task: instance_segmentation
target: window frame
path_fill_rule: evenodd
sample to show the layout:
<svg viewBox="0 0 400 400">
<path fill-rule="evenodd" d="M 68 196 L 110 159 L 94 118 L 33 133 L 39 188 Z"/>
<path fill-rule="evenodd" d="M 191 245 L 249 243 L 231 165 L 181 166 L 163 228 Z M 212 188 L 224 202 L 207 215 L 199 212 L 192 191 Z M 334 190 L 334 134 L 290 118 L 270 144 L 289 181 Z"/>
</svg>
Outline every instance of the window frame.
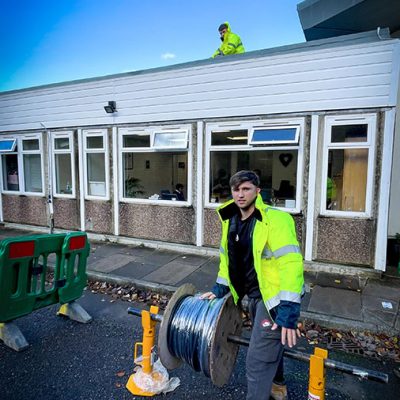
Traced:
<svg viewBox="0 0 400 400">
<path fill-rule="evenodd" d="M 321 191 L 320 214 L 324 216 L 355 218 L 370 218 L 372 215 L 372 205 L 374 178 L 374 170 L 376 145 L 375 140 L 377 129 L 377 114 L 350 114 L 348 115 L 342 115 L 326 116 L 324 121 L 322 169 L 321 184 Z M 327 181 L 329 154 L 329 150 L 345 150 L 348 149 L 368 149 L 367 177 L 365 203 L 365 211 L 330 210 L 326 208 L 327 192 L 322 189 L 327 187 Z M 331 138 L 332 128 L 334 126 L 354 125 L 367 124 L 367 140 L 363 142 L 332 142 Z"/>
<path fill-rule="evenodd" d="M 305 123 L 305 117 L 300 117 L 290 118 L 278 119 L 269 119 L 245 121 L 233 121 L 217 123 L 208 123 L 206 126 L 206 138 L 205 173 L 204 207 L 215 209 L 224 203 L 210 203 L 210 170 L 211 152 L 234 151 L 259 151 L 282 150 L 297 150 L 297 165 L 296 190 L 295 194 L 296 206 L 292 208 L 275 206 L 273 207 L 294 214 L 300 213 L 303 206 L 302 191 L 303 193 L 303 178 Z M 259 143 L 255 144 L 250 144 L 250 139 L 254 129 L 269 128 L 277 129 L 281 128 L 294 127 L 298 127 L 298 143 L 282 144 L 284 143 L 264 145 Z M 248 133 L 248 137 L 247 144 L 237 145 L 211 145 L 212 141 L 212 133 L 217 132 L 226 131 L 227 129 L 234 130 L 240 130 L 247 129 Z"/>
<path fill-rule="evenodd" d="M 106 201 L 110 199 L 110 167 L 109 146 L 108 133 L 107 129 L 88 129 L 82 131 L 83 145 L 83 168 L 84 190 L 84 198 L 88 200 L 104 200 Z M 89 194 L 88 168 L 87 157 L 88 154 L 104 154 L 105 182 L 105 195 L 93 195 Z M 103 137 L 103 148 L 87 148 L 87 139 L 91 137 Z"/>
<path fill-rule="evenodd" d="M 19 190 L 4 190 L 3 172 L 1 178 L 1 193 L 15 195 L 33 196 L 42 197 L 45 195 L 44 165 L 43 154 L 43 148 L 42 133 L 31 133 L 33 134 L 11 135 L 4 136 L 0 139 L 9 140 L 14 140 L 15 142 L 13 147 L 13 151 L 3 151 L 0 153 L 1 157 L 1 163 L 3 163 L 3 156 L 11 154 L 16 154 L 18 163 L 18 180 Z M 40 154 L 41 182 L 42 189 L 41 192 L 31 192 L 26 190 L 25 180 L 24 157 L 25 154 Z M 27 140 L 38 140 L 39 144 L 39 148 L 34 150 L 23 150 L 23 142 Z M 16 147 L 18 151 L 14 151 Z M 3 165 L 0 166 L 3 170 Z"/>
<path fill-rule="evenodd" d="M 58 198 L 74 199 L 76 196 L 75 157 L 74 131 L 64 131 L 62 132 L 51 132 L 51 155 L 52 163 L 51 168 L 52 178 L 52 187 L 53 197 Z M 56 178 L 56 154 L 70 154 L 71 172 L 71 194 L 57 193 Z M 69 150 L 61 149 L 55 149 L 55 139 L 61 139 L 66 137 L 69 141 Z"/>
<path fill-rule="evenodd" d="M 193 166 L 192 147 L 192 129 L 191 125 L 182 125 L 177 126 L 122 127 L 118 129 L 118 168 L 120 172 L 118 182 L 119 201 L 124 203 L 145 204 L 150 204 L 166 206 L 181 207 L 186 207 L 192 205 L 192 170 Z M 124 174 L 123 170 L 124 166 L 123 161 L 123 157 L 124 153 L 156 153 L 159 152 L 176 152 L 187 153 L 187 168 L 186 201 L 174 201 L 157 199 L 141 198 L 132 198 L 124 197 L 124 184 L 123 180 Z M 155 134 L 164 133 L 181 133 L 186 132 L 186 147 L 174 147 L 158 146 L 154 147 L 154 142 Z M 126 147 L 123 145 L 124 141 L 124 136 L 137 133 L 150 134 L 150 143 L 149 147 Z"/>
</svg>

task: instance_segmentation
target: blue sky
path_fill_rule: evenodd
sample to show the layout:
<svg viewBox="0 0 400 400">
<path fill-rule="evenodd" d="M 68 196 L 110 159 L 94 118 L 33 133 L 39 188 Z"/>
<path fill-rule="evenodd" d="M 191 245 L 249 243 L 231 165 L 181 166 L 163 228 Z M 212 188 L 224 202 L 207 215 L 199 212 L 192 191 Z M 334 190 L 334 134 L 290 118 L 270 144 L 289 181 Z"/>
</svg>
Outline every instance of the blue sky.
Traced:
<svg viewBox="0 0 400 400">
<path fill-rule="evenodd" d="M 228 1 L 204 0 L 199 1 L 157 0 L 15 0 L 2 3 L 0 14 L 0 92 L 46 84 L 101 76 L 174 64 L 208 58 L 220 44 L 217 28 L 223 21 L 229 21 L 234 32 L 240 35 L 247 51 L 262 49 L 297 43 L 305 41 L 297 13 L 297 5 L 301 0 L 232 0 Z"/>
</svg>

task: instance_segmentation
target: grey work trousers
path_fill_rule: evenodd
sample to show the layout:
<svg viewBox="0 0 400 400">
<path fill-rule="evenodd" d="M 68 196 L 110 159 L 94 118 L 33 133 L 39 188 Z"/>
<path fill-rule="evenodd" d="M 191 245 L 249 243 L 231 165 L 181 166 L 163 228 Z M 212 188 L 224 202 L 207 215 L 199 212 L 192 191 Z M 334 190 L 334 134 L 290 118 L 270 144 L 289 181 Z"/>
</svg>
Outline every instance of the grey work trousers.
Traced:
<svg viewBox="0 0 400 400">
<path fill-rule="evenodd" d="M 247 389 L 247 395 L 246 400 L 269 400 L 272 384 L 279 365 L 282 361 L 284 348 L 281 342 L 281 328 L 279 327 L 272 332 L 273 321 L 261 299 L 249 299 L 249 312 L 253 325 L 246 361 Z"/>
</svg>

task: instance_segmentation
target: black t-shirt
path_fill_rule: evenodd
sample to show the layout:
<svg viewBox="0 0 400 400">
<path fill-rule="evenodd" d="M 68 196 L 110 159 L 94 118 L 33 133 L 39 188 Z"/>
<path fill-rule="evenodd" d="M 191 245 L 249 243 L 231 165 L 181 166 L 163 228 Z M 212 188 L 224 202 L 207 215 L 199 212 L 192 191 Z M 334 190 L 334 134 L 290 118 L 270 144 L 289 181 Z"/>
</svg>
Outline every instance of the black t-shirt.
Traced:
<svg viewBox="0 0 400 400">
<path fill-rule="evenodd" d="M 261 297 L 259 286 L 256 273 L 254 266 L 252 239 L 255 222 L 256 222 L 255 213 L 254 213 L 243 221 L 240 214 L 231 218 L 230 223 L 228 248 L 229 256 L 229 268 L 231 281 L 240 298 L 247 294 L 249 297 L 256 298 Z"/>
</svg>

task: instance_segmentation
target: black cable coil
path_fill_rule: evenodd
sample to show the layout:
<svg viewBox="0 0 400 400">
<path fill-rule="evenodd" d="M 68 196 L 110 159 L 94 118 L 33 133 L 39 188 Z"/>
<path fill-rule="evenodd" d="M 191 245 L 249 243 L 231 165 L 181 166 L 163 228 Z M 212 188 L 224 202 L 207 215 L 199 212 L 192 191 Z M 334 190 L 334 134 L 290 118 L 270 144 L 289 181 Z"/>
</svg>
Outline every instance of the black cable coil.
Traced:
<svg viewBox="0 0 400 400">
<path fill-rule="evenodd" d="M 170 353 L 175 357 L 186 362 L 196 371 L 200 371 L 209 378 L 210 376 L 210 370 L 209 359 L 210 349 L 215 322 L 223 304 L 223 299 L 205 300 L 201 299 L 197 296 L 189 296 L 183 298 L 175 307 L 172 313 L 172 318 L 167 333 L 167 342 Z"/>
</svg>

